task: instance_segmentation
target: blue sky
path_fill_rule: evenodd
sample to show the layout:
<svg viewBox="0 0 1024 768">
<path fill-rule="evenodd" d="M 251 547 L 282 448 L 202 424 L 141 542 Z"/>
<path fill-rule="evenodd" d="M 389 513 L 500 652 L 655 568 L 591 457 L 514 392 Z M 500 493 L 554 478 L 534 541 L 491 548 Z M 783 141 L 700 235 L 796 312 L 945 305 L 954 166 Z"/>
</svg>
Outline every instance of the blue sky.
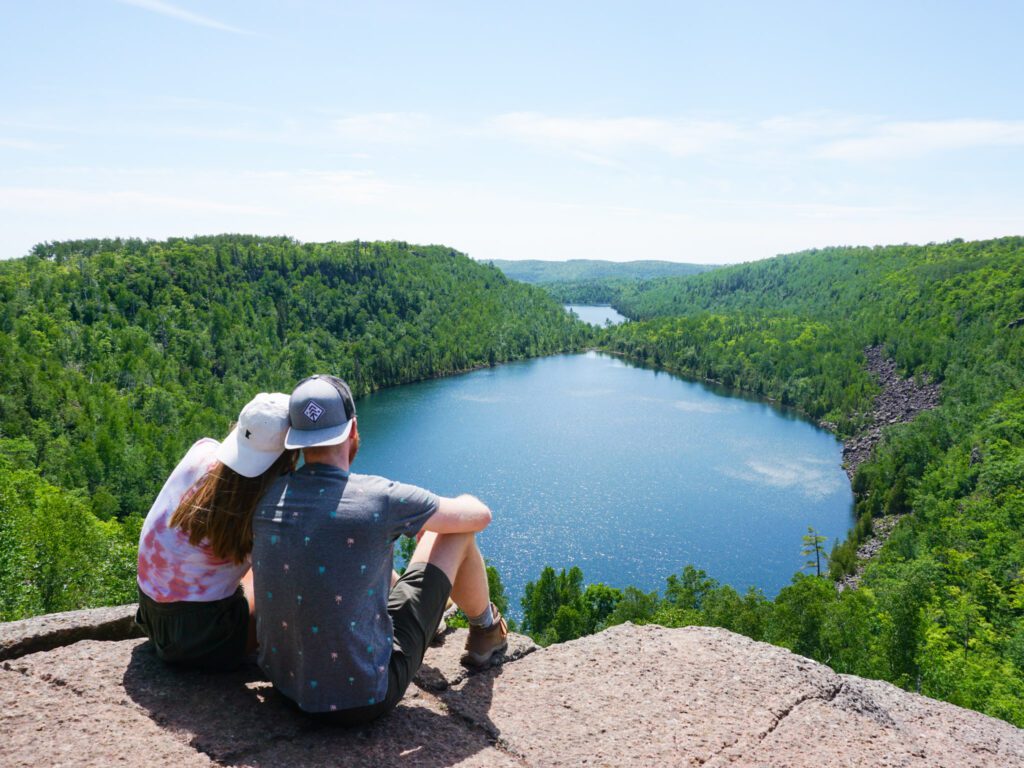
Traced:
<svg viewBox="0 0 1024 768">
<path fill-rule="evenodd" d="M 4 7 L 0 90 L 0 257 L 22 256 L 36 241 L 103 236 L 163 237 L 225 232 L 290 235 L 304 241 L 378 239 L 447 244 L 478 258 L 651 258 L 708 263 L 745 261 L 810 247 L 974 239 L 1024 233 L 1024 2 L 693 3 L 362 3 L 301 1 L 36 0 Z"/>
</svg>

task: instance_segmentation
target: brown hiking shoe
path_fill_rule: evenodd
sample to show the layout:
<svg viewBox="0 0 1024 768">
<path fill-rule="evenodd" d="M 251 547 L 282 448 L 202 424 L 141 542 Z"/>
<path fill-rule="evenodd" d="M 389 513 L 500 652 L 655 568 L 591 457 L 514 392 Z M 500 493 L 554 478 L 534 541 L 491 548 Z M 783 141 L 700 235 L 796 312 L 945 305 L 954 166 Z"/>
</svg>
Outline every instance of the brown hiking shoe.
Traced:
<svg viewBox="0 0 1024 768">
<path fill-rule="evenodd" d="M 461 658 L 461 662 L 464 666 L 475 667 L 483 667 L 489 665 L 493 659 L 507 648 L 508 627 L 506 622 L 492 602 L 491 607 L 493 618 L 493 624 L 487 629 L 470 626 L 464 653 Z"/>
</svg>

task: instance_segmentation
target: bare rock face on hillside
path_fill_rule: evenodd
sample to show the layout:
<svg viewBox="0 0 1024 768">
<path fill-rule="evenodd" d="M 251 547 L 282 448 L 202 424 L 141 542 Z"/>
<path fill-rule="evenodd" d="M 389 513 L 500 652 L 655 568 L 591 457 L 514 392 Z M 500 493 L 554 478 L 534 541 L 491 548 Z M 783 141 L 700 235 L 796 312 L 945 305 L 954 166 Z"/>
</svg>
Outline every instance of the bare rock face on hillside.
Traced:
<svg viewBox="0 0 1024 768">
<path fill-rule="evenodd" d="M 1024 766 L 1024 732 L 1002 721 L 905 692 L 887 684 L 839 675 L 809 659 L 717 629 L 622 626 L 580 640 L 540 650 L 525 638 L 515 636 L 503 664 L 469 676 L 457 663 L 465 631 L 450 632 L 441 647 L 431 649 L 416 683 L 395 712 L 371 726 L 351 729 L 319 725 L 292 709 L 252 665 L 232 674 L 213 675 L 169 669 L 156 659 L 144 639 L 71 637 L 70 643 L 28 653 L 9 652 L 0 667 L 0 765 L 249 766 L 770 766 L 993 766 Z M 53 617 L 0 625 L 0 648 L 31 649 L 33 632 L 52 632 Z M 130 616 L 131 607 L 96 614 L 108 624 L 114 611 Z"/>
<path fill-rule="evenodd" d="M 941 386 L 925 376 L 920 379 L 902 377 L 898 374 L 896 361 L 885 357 L 882 346 L 869 346 L 864 349 L 868 372 L 875 377 L 880 387 L 880 391 L 869 414 L 870 422 L 861 433 L 846 440 L 843 449 L 843 464 L 848 476 L 852 481 L 858 467 L 869 459 L 875 447 L 882 439 L 883 430 L 888 426 L 910 422 L 922 412 L 936 408 L 940 404 Z"/>
</svg>

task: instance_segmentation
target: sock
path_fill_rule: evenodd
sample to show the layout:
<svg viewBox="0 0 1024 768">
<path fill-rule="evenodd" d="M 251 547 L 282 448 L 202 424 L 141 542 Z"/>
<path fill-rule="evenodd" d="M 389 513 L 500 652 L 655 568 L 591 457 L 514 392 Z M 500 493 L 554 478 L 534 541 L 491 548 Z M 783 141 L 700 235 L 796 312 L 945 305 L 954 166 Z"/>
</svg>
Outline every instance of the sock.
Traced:
<svg viewBox="0 0 1024 768">
<path fill-rule="evenodd" d="M 470 626 L 485 629 L 491 627 L 493 624 L 494 619 L 492 610 L 490 605 L 488 605 L 485 611 L 478 616 L 474 617 L 467 617 Z"/>
</svg>

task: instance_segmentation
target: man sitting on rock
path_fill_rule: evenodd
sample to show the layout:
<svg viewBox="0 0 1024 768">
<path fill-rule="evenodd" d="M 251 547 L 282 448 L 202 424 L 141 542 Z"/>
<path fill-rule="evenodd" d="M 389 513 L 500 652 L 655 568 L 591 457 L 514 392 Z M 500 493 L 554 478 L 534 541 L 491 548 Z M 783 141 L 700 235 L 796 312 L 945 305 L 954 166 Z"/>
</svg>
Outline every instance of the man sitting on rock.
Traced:
<svg viewBox="0 0 1024 768">
<path fill-rule="evenodd" d="M 466 666 L 485 666 L 507 646 L 507 624 L 490 601 L 485 566 L 474 536 L 491 522 L 491 511 L 475 497 L 441 498 L 419 487 L 349 471 L 360 445 L 354 401 L 345 381 L 320 374 L 301 381 L 291 395 L 286 447 L 303 450 L 305 465 L 279 479 L 262 498 L 253 519 L 253 551 L 259 663 L 277 689 L 304 710 L 344 724 L 363 724 L 384 714 L 398 703 L 422 662 L 425 650 L 440 623 L 449 595 L 469 619 L 470 631 L 462 661 Z M 404 575 L 392 586 L 393 541 L 419 533 L 419 541 Z"/>
</svg>

